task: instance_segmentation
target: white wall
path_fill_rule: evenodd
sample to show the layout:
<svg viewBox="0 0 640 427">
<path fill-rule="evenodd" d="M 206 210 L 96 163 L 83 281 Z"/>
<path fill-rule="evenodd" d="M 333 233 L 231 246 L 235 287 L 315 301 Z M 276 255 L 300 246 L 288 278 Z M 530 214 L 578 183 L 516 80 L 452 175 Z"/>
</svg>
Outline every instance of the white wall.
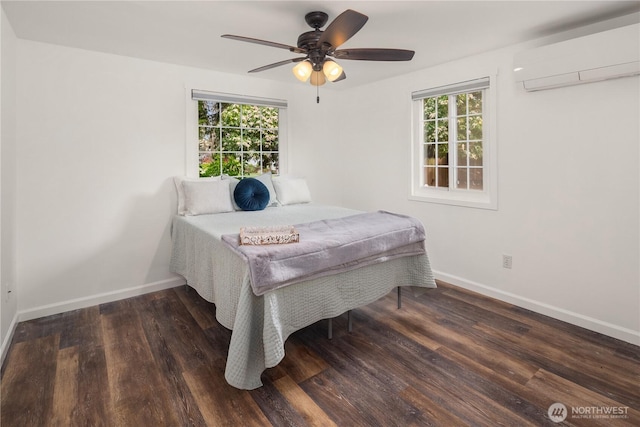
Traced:
<svg viewBox="0 0 640 427">
<path fill-rule="evenodd" d="M 341 101 L 341 92 L 334 90 L 328 90 L 324 87 L 320 87 L 320 102 L 316 103 L 316 88 L 308 84 L 301 84 L 296 82 L 289 99 L 292 107 L 288 109 L 289 119 L 289 173 L 306 178 L 314 201 L 326 204 L 339 205 L 342 201 L 342 170 L 348 166 L 339 146 L 341 142 L 339 125 L 335 116 L 336 107 Z"/>
<path fill-rule="evenodd" d="M 516 86 L 511 76 L 513 54 L 526 46 L 522 45 L 469 58 L 349 91 L 342 97 L 336 111 L 341 131 L 340 141 L 349 169 L 341 172 L 345 183 L 342 203 L 358 209 L 391 209 L 414 215 L 424 222 L 428 236 L 428 250 L 434 267 L 442 279 L 564 320 L 632 342 L 640 343 L 639 210 L 639 77 L 634 77 L 528 94 Z M 498 68 L 497 122 L 499 209 L 495 211 L 443 205 L 408 200 L 409 188 L 411 128 L 410 119 L 410 92 L 459 81 Z M 502 254 L 513 255 L 513 270 L 502 269 Z"/>
<path fill-rule="evenodd" d="M 0 8 L 0 38 L 1 44 L 0 67 L 0 100 L 1 104 L 0 127 L 0 277 L 0 356 L 3 359 L 10 340 L 13 326 L 17 320 L 16 260 L 16 147 L 16 46 L 17 40 L 12 28 L 5 15 L 4 10 Z"/>
<path fill-rule="evenodd" d="M 268 84 L 261 80 L 27 41 L 18 40 L 18 116 L 17 269 L 20 291 L 19 309 L 22 320 L 98 302 L 184 283 L 183 279 L 169 272 L 170 242 L 170 219 L 176 208 L 175 190 L 171 177 L 185 173 L 186 96 L 185 85 L 202 89 L 267 97 L 287 97 L 288 85 Z"/>
</svg>

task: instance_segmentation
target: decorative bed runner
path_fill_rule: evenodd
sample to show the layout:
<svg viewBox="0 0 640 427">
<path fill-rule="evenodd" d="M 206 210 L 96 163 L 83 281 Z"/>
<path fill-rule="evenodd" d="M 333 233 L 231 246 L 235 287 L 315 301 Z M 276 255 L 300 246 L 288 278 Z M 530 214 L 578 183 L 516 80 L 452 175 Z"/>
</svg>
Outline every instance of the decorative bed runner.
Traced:
<svg viewBox="0 0 640 427">
<path fill-rule="evenodd" d="M 257 295 L 288 285 L 310 279 L 350 270 L 400 257 L 425 254 L 425 232 L 423 226 L 417 219 L 404 215 L 383 211 L 377 211 L 340 218 L 318 221 L 296 225 L 295 228 L 299 234 L 299 243 L 284 245 L 268 245 L 264 246 L 240 245 L 239 234 L 222 235 L 222 241 L 247 262 L 253 291 Z"/>
</svg>

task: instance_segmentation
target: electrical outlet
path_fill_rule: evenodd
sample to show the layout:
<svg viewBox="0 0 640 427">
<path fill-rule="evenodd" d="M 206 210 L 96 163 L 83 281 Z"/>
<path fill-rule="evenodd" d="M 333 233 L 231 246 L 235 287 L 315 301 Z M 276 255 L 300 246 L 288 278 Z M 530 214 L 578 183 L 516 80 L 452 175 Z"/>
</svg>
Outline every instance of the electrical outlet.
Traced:
<svg viewBox="0 0 640 427">
<path fill-rule="evenodd" d="M 503 253 L 503 263 L 502 261 L 503 268 L 508 269 L 512 269 L 512 256 L 510 255 L 504 255 Z"/>
</svg>

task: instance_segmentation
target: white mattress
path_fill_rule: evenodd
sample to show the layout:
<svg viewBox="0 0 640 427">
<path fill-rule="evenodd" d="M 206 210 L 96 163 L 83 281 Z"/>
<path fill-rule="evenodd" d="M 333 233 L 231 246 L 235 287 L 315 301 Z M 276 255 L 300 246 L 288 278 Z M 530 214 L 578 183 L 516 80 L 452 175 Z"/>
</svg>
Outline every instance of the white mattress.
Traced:
<svg viewBox="0 0 640 427">
<path fill-rule="evenodd" d="M 370 303 L 385 295 L 397 286 L 410 286 L 428 288 L 436 287 L 427 255 L 404 257 L 350 271 L 293 284 L 258 296 L 253 293 L 246 263 L 221 242 L 221 235 L 239 232 L 240 227 L 290 225 L 357 214 L 362 212 L 344 208 L 310 204 L 301 204 L 248 212 L 241 211 L 211 215 L 189 216 L 175 216 L 173 221 L 171 271 L 181 275 L 206 300 L 216 305 L 216 318 L 224 326 L 232 330 L 225 375 L 226 379 L 232 386 L 243 389 L 253 389 L 261 386 L 260 374 L 267 368 L 275 366 L 284 358 L 284 342 L 290 334 L 322 319 L 335 317 L 347 311 Z"/>
</svg>

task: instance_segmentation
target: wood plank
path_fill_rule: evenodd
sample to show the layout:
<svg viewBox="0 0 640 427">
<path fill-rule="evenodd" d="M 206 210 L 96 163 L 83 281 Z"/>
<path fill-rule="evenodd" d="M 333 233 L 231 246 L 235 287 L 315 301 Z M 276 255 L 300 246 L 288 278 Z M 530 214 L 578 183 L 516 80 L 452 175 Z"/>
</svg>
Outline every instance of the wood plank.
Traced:
<svg viewBox="0 0 640 427">
<path fill-rule="evenodd" d="M 170 411 L 171 403 L 164 380 L 161 376 L 153 358 L 139 316 L 130 300 L 125 300 L 120 305 L 120 309 L 114 310 L 110 314 L 101 316 L 105 352 L 108 370 L 109 388 L 113 406 L 115 424 L 123 426 L 132 425 L 179 425 L 179 418 L 176 413 Z"/>
<path fill-rule="evenodd" d="M 90 343 L 97 345 L 102 345 L 102 331 L 100 319 L 100 312 L 99 305 L 85 309 L 72 311 L 65 314 L 64 319 L 55 330 L 60 334 L 60 348 L 62 349 L 73 346 L 86 346 Z"/>
<path fill-rule="evenodd" d="M 285 357 L 277 367 L 280 370 L 286 373 L 287 377 L 291 378 L 294 382 L 299 383 L 319 373 L 328 368 L 328 364 L 320 357 L 299 341 L 294 335 L 289 340 L 285 342 Z"/>
<path fill-rule="evenodd" d="M 275 387 L 281 394 L 302 416 L 306 425 L 314 427 L 332 427 L 337 425 L 328 416 L 298 385 L 293 379 L 285 375 L 274 382 Z"/>
<path fill-rule="evenodd" d="M 77 401 L 73 424 L 79 424 L 108 427 L 115 424 L 109 384 L 107 363 L 103 345 L 95 345 L 89 342 L 78 347 Z"/>
<path fill-rule="evenodd" d="M 215 305 L 206 301 L 197 294 L 196 290 L 184 285 L 173 289 L 174 291 L 200 327 L 202 329 L 207 329 L 219 325 L 215 317 Z"/>
<path fill-rule="evenodd" d="M 305 421 L 301 413 L 297 411 L 293 405 L 280 392 L 271 381 L 265 381 L 262 387 L 250 391 L 250 395 L 254 400 L 271 425 L 280 426 L 285 426 L 304 425 Z"/>
<path fill-rule="evenodd" d="M 20 426 L 37 426 L 46 425 L 52 417 L 53 411 L 53 396 L 56 374 L 57 351 L 59 344 L 59 335 L 55 334 L 20 342 L 13 346 L 6 362 L 7 368 L 4 373 L 0 390 L 1 399 L 0 410 L 3 425 Z"/>
<path fill-rule="evenodd" d="M 463 427 L 472 425 L 457 417 L 454 413 L 443 408 L 442 406 L 414 388 L 409 386 L 401 392 L 400 396 L 409 403 L 425 414 L 425 416 L 429 421 L 428 425 L 448 427 L 452 426 Z M 426 425 L 424 424 L 412 424 L 415 425 Z"/>
<path fill-rule="evenodd" d="M 207 425 L 212 426 L 244 426 L 248 427 L 252 426 L 259 427 L 270 425 L 269 421 L 247 391 L 234 388 L 226 383 L 219 369 L 204 365 L 182 373 L 194 397 Z"/>
<path fill-rule="evenodd" d="M 78 387 L 78 375 L 79 367 L 77 347 L 68 347 L 59 351 L 57 357 L 57 365 L 55 383 L 53 395 L 53 415 L 50 423 L 54 426 L 68 426 L 73 425 L 77 405 Z"/>
<path fill-rule="evenodd" d="M 187 309 L 173 292 L 168 292 L 163 294 L 162 298 L 149 299 L 144 296 L 136 299 L 136 307 L 153 357 L 156 362 L 157 370 L 167 384 L 167 391 L 171 408 L 178 418 L 180 425 L 199 425 L 204 424 L 204 420 L 192 395 L 182 375 L 183 371 L 191 367 L 211 364 L 214 359 L 209 359 L 208 354 L 212 353 L 210 344 L 195 321 L 190 315 Z"/>
</svg>

